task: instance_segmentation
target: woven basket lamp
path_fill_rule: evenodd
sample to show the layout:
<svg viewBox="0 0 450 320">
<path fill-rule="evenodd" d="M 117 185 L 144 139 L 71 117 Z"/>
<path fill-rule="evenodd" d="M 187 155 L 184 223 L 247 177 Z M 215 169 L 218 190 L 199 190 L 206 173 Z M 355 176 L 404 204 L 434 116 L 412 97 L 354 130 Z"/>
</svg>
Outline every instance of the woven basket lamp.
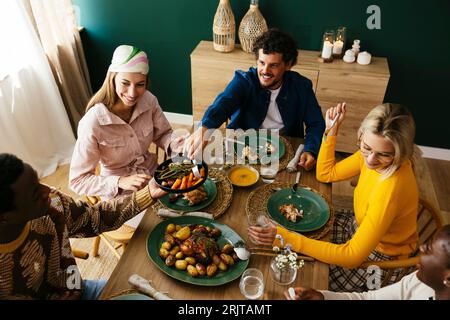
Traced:
<svg viewBox="0 0 450 320">
<path fill-rule="evenodd" d="M 239 38 L 242 48 L 246 52 L 252 52 L 254 43 L 256 39 L 268 30 L 267 24 L 258 7 L 258 0 L 251 0 L 250 8 L 242 20 L 239 27 Z"/>
<path fill-rule="evenodd" d="M 220 0 L 216 13 L 214 17 L 213 28 L 213 43 L 214 49 L 220 52 L 229 52 L 233 51 L 235 44 L 235 19 L 231 7 L 229 0 Z"/>
</svg>

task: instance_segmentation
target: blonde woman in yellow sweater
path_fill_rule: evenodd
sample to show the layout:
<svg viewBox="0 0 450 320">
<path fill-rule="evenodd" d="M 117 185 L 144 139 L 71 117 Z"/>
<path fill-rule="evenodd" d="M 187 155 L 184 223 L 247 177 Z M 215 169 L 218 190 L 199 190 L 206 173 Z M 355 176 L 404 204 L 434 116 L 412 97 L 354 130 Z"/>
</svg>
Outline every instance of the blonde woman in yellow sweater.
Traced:
<svg viewBox="0 0 450 320">
<path fill-rule="evenodd" d="M 366 285 L 371 278 L 366 269 L 356 269 L 365 260 L 373 261 L 388 260 L 407 256 L 414 250 L 417 241 L 416 224 L 418 201 L 418 189 L 412 165 L 414 146 L 415 125 L 411 113 L 401 105 L 385 104 L 375 107 L 362 122 L 358 132 L 359 142 L 359 150 L 347 158 L 337 163 L 335 159 L 336 136 L 346 115 L 346 107 L 344 102 L 326 111 L 326 129 L 318 157 L 316 175 L 318 180 L 324 182 L 334 182 L 348 179 L 360 175 L 359 180 L 354 192 L 354 214 L 344 213 L 336 213 L 332 234 L 332 243 L 310 239 L 295 232 L 290 232 L 271 221 L 268 227 L 250 227 L 247 234 L 254 243 L 269 245 L 279 245 L 276 235 L 280 234 L 286 243 L 290 243 L 295 251 L 311 256 L 330 265 L 330 291 L 367 291 Z M 391 283 L 396 281 L 397 273 L 390 279 Z M 332 126 L 334 118 L 338 117 L 336 124 Z"/>
</svg>

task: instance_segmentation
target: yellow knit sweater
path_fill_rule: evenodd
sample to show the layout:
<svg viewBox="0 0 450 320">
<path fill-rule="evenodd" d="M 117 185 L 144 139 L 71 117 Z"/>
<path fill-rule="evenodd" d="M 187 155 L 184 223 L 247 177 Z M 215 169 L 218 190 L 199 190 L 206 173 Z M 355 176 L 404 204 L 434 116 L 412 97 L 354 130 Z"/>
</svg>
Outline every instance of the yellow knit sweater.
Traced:
<svg viewBox="0 0 450 320">
<path fill-rule="evenodd" d="M 336 141 L 336 136 L 330 136 L 322 143 L 317 162 L 317 180 L 324 182 L 333 182 L 348 179 L 360 174 L 358 184 L 354 192 L 354 206 L 355 216 L 358 228 L 352 239 L 343 244 L 335 244 L 311 239 L 279 227 L 277 231 L 282 235 L 286 243 L 290 243 L 295 251 L 304 253 L 324 262 L 350 268 L 358 267 L 369 255 L 374 249 L 389 256 L 409 255 L 414 249 L 417 241 L 416 221 L 418 205 L 418 189 L 411 163 L 408 159 L 391 177 L 383 180 L 379 173 L 366 167 L 363 157 L 359 151 L 336 164 L 334 152 Z M 273 245 L 280 245 L 277 239 Z"/>
</svg>

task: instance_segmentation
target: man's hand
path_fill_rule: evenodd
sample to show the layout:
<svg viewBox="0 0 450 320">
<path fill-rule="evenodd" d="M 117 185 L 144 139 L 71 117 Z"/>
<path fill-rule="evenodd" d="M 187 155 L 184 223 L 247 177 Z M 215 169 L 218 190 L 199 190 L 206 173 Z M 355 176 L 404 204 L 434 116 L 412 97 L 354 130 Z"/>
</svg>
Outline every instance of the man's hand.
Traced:
<svg viewBox="0 0 450 320">
<path fill-rule="evenodd" d="M 152 177 L 145 174 L 133 174 L 135 175 L 126 176 L 122 176 L 119 178 L 118 185 L 120 189 L 126 190 L 137 191 L 144 187 L 149 182 Z"/>
<path fill-rule="evenodd" d="M 186 142 L 186 140 L 189 136 L 189 134 L 185 135 L 184 135 L 176 137 L 170 142 L 169 149 L 169 156 L 176 155 L 183 152 L 183 148 Z"/>
<path fill-rule="evenodd" d="M 198 128 L 186 141 L 186 149 L 187 155 L 190 159 L 194 159 L 198 154 L 202 152 L 203 149 L 206 145 L 208 141 L 204 138 L 205 134 L 208 129 L 207 128 L 202 126 L 203 127 Z"/>
<path fill-rule="evenodd" d="M 316 160 L 313 155 L 309 152 L 303 152 L 300 157 L 298 165 L 302 167 L 306 170 L 308 171 L 312 169 L 316 163 Z"/>
<path fill-rule="evenodd" d="M 151 197 L 154 199 L 158 199 L 167 194 L 168 192 L 165 191 L 159 188 L 155 180 L 153 179 L 151 179 L 149 183 L 149 188 Z"/>
<path fill-rule="evenodd" d="M 295 293 L 295 298 L 293 299 L 290 296 L 288 290 L 284 291 L 284 294 L 287 300 L 325 300 L 323 294 L 316 290 L 311 288 L 297 287 L 295 289 L 294 287 Z"/>
</svg>

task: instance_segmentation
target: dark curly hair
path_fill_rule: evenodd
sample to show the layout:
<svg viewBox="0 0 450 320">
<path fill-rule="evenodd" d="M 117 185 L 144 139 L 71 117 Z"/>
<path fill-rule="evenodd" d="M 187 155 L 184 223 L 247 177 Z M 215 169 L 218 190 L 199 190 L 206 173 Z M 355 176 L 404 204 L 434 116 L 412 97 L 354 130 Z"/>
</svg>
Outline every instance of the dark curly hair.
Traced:
<svg viewBox="0 0 450 320">
<path fill-rule="evenodd" d="M 297 58 L 298 54 L 297 45 L 295 41 L 290 35 L 275 28 L 272 28 L 257 38 L 253 46 L 253 51 L 256 56 L 257 60 L 259 56 L 259 49 L 262 49 L 264 54 L 281 53 L 283 57 L 283 61 L 287 64 L 291 62 L 293 67 L 297 62 Z"/>
<path fill-rule="evenodd" d="M 14 209 L 14 192 L 10 187 L 18 178 L 22 174 L 24 170 L 24 164 L 22 160 L 11 154 L 3 153 L 0 156 L 0 214 Z"/>
</svg>

